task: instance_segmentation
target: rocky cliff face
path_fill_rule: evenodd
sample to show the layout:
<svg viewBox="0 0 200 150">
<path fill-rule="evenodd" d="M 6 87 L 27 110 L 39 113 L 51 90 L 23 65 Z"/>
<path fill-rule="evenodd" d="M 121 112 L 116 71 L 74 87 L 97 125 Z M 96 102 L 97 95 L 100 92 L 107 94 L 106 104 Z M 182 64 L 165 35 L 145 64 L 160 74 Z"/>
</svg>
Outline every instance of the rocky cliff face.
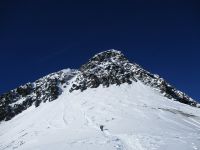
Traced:
<svg viewBox="0 0 200 150">
<path fill-rule="evenodd" d="M 28 83 L 0 96 L 0 121 L 5 120 L 9 120 L 26 109 L 34 104 L 36 108 L 37 107 L 39 106 L 41 102 L 52 101 L 58 98 L 58 97 L 62 92 L 62 87 L 66 87 L 69 83 L 68 82 L 76 73 L 78 71 L 74 70 L 63 70 L 58 72 L 57 72 L 46 76 L 32 83 Z"/>
<path fill-rule="evenodd" d="M 110 50 L 103 52 L 96 55 L 90 59 L 88 63 L 84 64 L 80 69 L 80 73 L 78 74 L 74 83 L 70 91 L 72 92 L 74 90 L 78 90 L 80 89 L 82 91 L 87 89 L 88 88 L 97 88 L 101 83 L 104 87 L 108 87 L 113 84 L 119 85 L 123 83 L 126 83 L 131 84 L 133 80 L 134 81 L 136 82 L 137 81 L 134 76 L 132 70 L 131 72 L 130 66 L 128 61 L 121 52 L 113 50 Z"/>
<path fill-rule="evenodd" d="M 0 96 L 0 121 L 5 120 L 9 120 L 29 107 L 33 105 L 37 108 L 41 102 L 52 101 L 58 98 L 58 97 L 66 86 L 70 86 L 70 92 L 73 92 L 75 90 L 85 91 L 89 88 L 96 88 L 101 85 L 107 89 L 110 85 L 117 85 L 119 86 L 124 83 L 128 84 L 132 84 L 134 82 L 142 82 L 142 83 L 158 90 L 166 97 L 173 100 L 186 104 L 199 107 L 198 103 L 184 93 L 178 90 L 157 75 L 151 73 L 145 70 L 136 63 L 130 63 L 126 58 L 120 51 L 112 50 L 108 50 L 97 54 L 93 57 L 77 71 L 78 70 L 63 70 L 46 76 L 32 83 L 28 83 Z M 69 81 L 73 78 L 73 83 L 69 85 Z"/>
<path fill-rule="evenodd" d="M 89 62 L 83 65 L 80 69 L 80 71 L 72 85 L 72 87 L 69 92 L 71 92 L 75 90 L 79 90 L 83 91 L 87 89 L 88 88 L 96 88 L 101 85 L 105 87 L 108 87 L 113 84 L 118 85 L 125 83 L 130 84 L 133 82 L 135 82 L 139 81 L 160 91 L 165 96 L 176 101 L 193 106 L 197 106 L 197 102 L 195 101 L 184 93 L 176 89 L 168 83 L 162 78 L 145 70 L 137 64 L 135 63 L 130 63 L 120 51 L 113 50 L 110 50 L 97 54 L 89 60 Z"/>
</svg>

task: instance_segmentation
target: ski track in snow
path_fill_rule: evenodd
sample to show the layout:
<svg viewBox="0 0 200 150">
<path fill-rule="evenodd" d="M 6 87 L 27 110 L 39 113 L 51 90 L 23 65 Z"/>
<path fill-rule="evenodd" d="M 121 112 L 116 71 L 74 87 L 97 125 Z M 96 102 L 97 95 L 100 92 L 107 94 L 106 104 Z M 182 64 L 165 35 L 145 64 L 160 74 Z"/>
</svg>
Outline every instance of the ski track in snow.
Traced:
<svg viewBox="0 0 200 150">
<path fill-rule="evenodd" d="M 184 119 L 185 122 L 195 127 L 196 127 L 196 129 L 200 131 L 200 125 L 195 122 L 197 121 L 190 120 L 192 119 L 188 120 Z"/>
</svg>

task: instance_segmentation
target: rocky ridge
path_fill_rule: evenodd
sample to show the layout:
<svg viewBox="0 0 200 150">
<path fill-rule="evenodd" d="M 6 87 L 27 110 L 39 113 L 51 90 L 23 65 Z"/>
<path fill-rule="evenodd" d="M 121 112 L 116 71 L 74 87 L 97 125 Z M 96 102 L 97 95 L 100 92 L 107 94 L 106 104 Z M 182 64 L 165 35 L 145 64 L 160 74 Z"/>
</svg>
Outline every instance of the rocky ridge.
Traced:
<svg viewBox="0 0 200 150">
<path fill-rule="evenodd" d="M 77 71 L 76 70 L 66 69 L 67 70 L 62 70 L 58 72 L 50 74 L 32 83 L 28 83 L 15 89 L 8 92 L 0 96 L 0 121 L 5 120 L 7 120 L 6 121 L 11 119 L 15 116 L 34 104 L 36 108 L 37 107 L 39 106 L 41 102 L 53 101 L 54 100 L 58 98 L 58 97 L 62 92 L 62 87 L 66 87 L 69 83 L 68 81 L 73 77 L 74 77 Z"/>
<path fill-rule="evenodd" d="M 72 87 L 69 92 L 71 92 L 75 90 L 79 90 L 83 91 L 87 89 L 88 88 L 96 88 L 101 85 L 105 87 L 108 87 L 113 84 L 118 85 L 125 83 L 132 84 L 130 83 L 140 81 L 147 85 L 152 87 L 160 91 L 164 96 L 179 102 L 193 106 L 199 106 L 197 102 L 190 97 L 184 93 L 178 90 L 165 81 L 164 79 L 155 74 L 151 74 L 151 73 L 143 69 L 142 67 L 135 63 L 130 63 L 126 57 L 119 51 L 115 50 L 108 50 L 97 54 L 93 57 L 85 64 L 80 68 L 80 71 L 76 77 L 75 81 L 73 82 Z"/>
<path fill-rule="evenodd" d="M 141 82 L 149 86 L 158 90 L 166 97 L 173 100 L 196 107 L 200 107 L 198 103 L 190 97 L 169 84 L 162 78 L 155 74 L 152 74 L 144 69 L 136 63 L 130 63 L 126 57 L 119 51 L 115 50 L 108 50 L 97 54 L 93 57 L 85 64 L 78 70 L 68 69 L 64 70 L 54 73 L 48 75 L 32 83 L 28 83 L 15 89 L 8 92 L 0 96 L 0 121 L 4 120 L 6 121 L 11 119 L 15 116 L 28 108 L 33 105 L 37 108 L 42 102 L 44 103 L 48 101 L 50 102 L 57 99 L 59 95 L 63 92 L 63 88 L 69 87 L 69 92 L 73 92 L 75 90 L 79 90 L 83 92 L 89 88 L 96 88 L 101 85 L 107 89 L 110 85 L 115 85 L 119 86 L 124 83 L 131 84 L 134 82 Z M 73 78 L 73 82 L 70 84 L 72 78 Z"/>
</svg>

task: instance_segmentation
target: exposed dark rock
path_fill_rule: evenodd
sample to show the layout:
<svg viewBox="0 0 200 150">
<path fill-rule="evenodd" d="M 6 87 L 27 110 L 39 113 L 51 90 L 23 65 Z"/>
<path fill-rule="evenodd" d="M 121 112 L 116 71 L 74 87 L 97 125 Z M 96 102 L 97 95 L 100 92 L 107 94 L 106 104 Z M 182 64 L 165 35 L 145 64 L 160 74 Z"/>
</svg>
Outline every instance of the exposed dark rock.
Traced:
<svg viewBox="0 0 200 150">
<path fill-rule="evenodd" d="M 70 90 L 70 92 L 74 91 L 75 90 L 79 90 L 83 91 L 87 89 L 88 88 L 97 88 L 100 84 L 104 87 L 109 87 L 109 86 L 114 84 L 116 85 L 120 85 L 125 83 L 132 84 L 132 82 L 137 82 L 138 80 L 144 83 L 144 84 L 152 87 L 159 90 L 166 97 L 170 99 L 172 99 L 176 101 L 193 106 L 197 106 L 198 103 L 184 93 L 176 89 L 168 83 L 163 79 L 158 76 L 159 75 L 152 74 L 141 67 L 135 63 L 130 63 L 120 51 L 113 50 L 109 50 L 100 53 L 91 58 L 88 62 L 81 67 L 79 72 Z"/>
<path fill-rule="evenodd" d="M 16 90 L 17 93 L 23 97 L 28 95 L 32 92 L 33 88 L 33 85 L 30 83 L 28 83 L 23 86 L 18 87 Z"/>
<path fill-rule="evenodd" d="M 80 90 L 82 91 L 87 89 L 88 88 L 96 88 L 100 85 L 102 85 L 105 87 L 109 87 L 109 86 L 114 84 L 119 85 L 123 83 L 127 83 L 131 85 L 132 81 L 138 82 L 137 81 L 128 67 L 128 61 L 121 52 L 113 50 L 109 50 L 104 52 L 103 52 L 96 55 L 90 59 L 88 63 L 87 63 L 80 68 L 80 72 L 70 91 L 71 92 L 74 90 Z"/>
<path fill-rule="evenodd" d="M 58 71 L 60 72 L 53 73 L 38 80 L 33 83 L 28 83 L 0 96 L 0 121 L 4 120 L 6 121 L 11 119 L 15 116 L 34 104 L 37 108 L 42 102 L 51 101 L 52 101 L 58 98 L 58 97 L 62 92 L 60 85 L 66 86 L 68 85 L 68 81 L 76 74 L 76 70 L 71 70 L 70 72 Z M 24 100 L 21 102 L 17 102 L 22 99 Z"/>
<path fill-rule="evenodd" d="M 35 107 L 38 107 L 42 101 L 40 100 L 36 100 L 35 103 Z"/>
<path fill-rule="evenodd" d="M 139 81 L 158 90 L 166 97 L 173 100 L 196 107 L 200 107 L 198 103 L 184 93 L 176 89 L 164 80 L 157 75 L 151 73 L 145 70 L 141 67 L 135 63 L 130 63 L 121 52 L 114 50 L 109 50 L 98 54 L 93 57 L 85 64 L 80 68 L 80 71 L 73 70 L 67 71 L 61 71 L 53 73 L 38 80 L 32 83 L 28 83 L 15 89 L 8 92 L 0 96 L 0 121 L 5 120 L 9 120 L 26 109 L 33 105 L 37 108 L 41 103 L 45 103 L 47 101 L 52 101 L 58 98 L 58 97 L 62 92 L 62 87 L 66 88 L 69 84 L 70 79 L 77 75 L 74 82 L 73 82 L 69 91 L 72 92 L 76 90 L 84 91 L 89 88 L 96 88 L 100 86 L 107 87 L 114 85 L 120 86 L 122 83 L 131 84 Z"/>
</svg>

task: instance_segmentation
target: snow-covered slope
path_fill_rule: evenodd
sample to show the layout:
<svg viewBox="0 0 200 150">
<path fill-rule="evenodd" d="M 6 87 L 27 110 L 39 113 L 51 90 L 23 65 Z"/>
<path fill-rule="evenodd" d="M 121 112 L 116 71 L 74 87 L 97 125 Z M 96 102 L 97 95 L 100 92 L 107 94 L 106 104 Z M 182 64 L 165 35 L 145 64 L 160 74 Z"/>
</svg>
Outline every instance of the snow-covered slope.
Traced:
<svg viewBox="0 0 200 150">
<path fill-rule="evenodd" d="M 195 150 L 200 149 L 200 109 L 192 106 L 198 106 L 198 103 L 193 100 L 188 96 L 172 87 L 157 75 L 153 75 L 143 69 L 139 65 L 129 63 L 119 51 L 110 50 L 96 55 L 78 71 L 74 70 L 66 70 L 46 76 L 31 84 L 31 90 L 19 92 L 15 89 L 10 92 L 15 99 L 9 98 L 2 96 L 0 107 L 5 106 L 14 108 L 15 104 L 24 106 L 23 102 L 27 100 L 27 96 L 32 98 L 36 95 L 34 101 L 9 121 L 0 121 L 0 150 L 9 150 L 13 149 L 24 150 L 56 150 L 54 149 L 64 150 L 153 150 L 157 149 L 162 150 Z M 58 87 L 57 98 L 51 100 L 52 94 L 52 90 L 44 92 L 53 81 L 53 87 Z M 38 100 L 40 100 L 39 105 L 36 105 Z M 181 98 L 187 100 L 181 102 Z M 2 110 L 6 110 L 0 108 L 0 115 Z M 37 89 L 41 86 L 41 90 Z M 38 91 L 40 91 L 38 98 Z"/>
<path fill-rule="evenodd" d="M 165 150 L 175 150 L 179 149 L 184 150 L 200 149 L 200 109 L 167 99 L 156 90 L 149 87 L 140 82 L 129 84 L 125 84 L 118 86 L 114 85 L 108 88 L 101 87 L 94 89 L 89 89 L 83 92 L 77 91 L 69 93 L 67 88 L 62 95 L 55 101 L 41 104 L 39 108 L 32 107 L 23 112 L 7 122 L 2 122 L 0 126 L 0 149 L 39 150 L 53 150 L 57 149 L 62 150 L 126 150 L 152 150 L 156 149 Z M 104 127 L 102 132 L 100 128 L 102 124 Z"/>
<path fill-rule="evenodd" d="M 58 72 L 52 73 L 32 83 L 28 83 L 15 89 L 8 92 L 0 96 L 0 121 L 5 120 L 7 121 L 13 118 L 13 117 L 17 115 L 31 106 L 34 105 L 37 107 L 39 106 L 41 102 L 51 101 L 56 100 L 63 91 L 62 88 L 65 88 L 69 83 L 70 79 L 71 79 L 77 74 L 77 70 L 67 69 L 65 69 Z"/>
</svg>

